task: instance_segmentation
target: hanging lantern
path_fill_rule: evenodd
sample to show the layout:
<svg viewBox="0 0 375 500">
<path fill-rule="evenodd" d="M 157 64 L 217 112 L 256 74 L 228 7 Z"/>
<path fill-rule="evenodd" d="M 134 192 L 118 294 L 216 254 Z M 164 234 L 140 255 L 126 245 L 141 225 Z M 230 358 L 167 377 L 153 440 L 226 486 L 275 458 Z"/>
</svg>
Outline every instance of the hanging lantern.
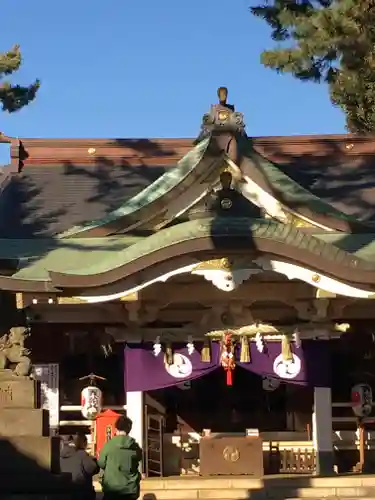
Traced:
<svg viewBox="0 0 375 500">
<path fill-rule="evenodd" d="M 221 364 L 224 369 L 226 373 L 226 382 L 228 386 L 232 386 L 233 382 L 232 375 L 234 368 L 235 370 L 234 348 L 234 344 L 232 340 L 232 334 L 228 332 L 223 336 L 222 345 L 221 360 Z"/>
<path fill-rule="evenodd" d="M 94 420 L 97 416 L 102 410 L 102 391 L 98 387 L 93 385 L 89 385 L 82 390 L 81 395 L 81 412 L 84 418 L 90 420 Z"/>
<path fill-rule="evenodd" d="M 369 416 L 371 414 L 373 402 L 372 389 L 368 384 L 362 383 L 356 385 L 352 388 L 351 393 L 352 409 L 355 415 L 361 417 Z"/>
</svg>

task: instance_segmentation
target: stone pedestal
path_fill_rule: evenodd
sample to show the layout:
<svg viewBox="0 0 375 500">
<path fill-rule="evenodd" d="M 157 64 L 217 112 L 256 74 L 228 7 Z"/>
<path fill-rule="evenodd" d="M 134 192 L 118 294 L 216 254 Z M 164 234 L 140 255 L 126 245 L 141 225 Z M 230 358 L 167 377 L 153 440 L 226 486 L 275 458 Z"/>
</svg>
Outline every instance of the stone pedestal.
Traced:
<svg viewBox="0 0 375 500">
<path fill-rule="evenodd" d="M 24 498 L 36 498 L 50 494 L 62 494 L 70 486 L 67 480 L 59 475 L 59 438 L 49 437 L 49 429 L 48 412 L 40 408 L 40 388 L 38 382 L 29 378 L 16 376 L 9 370 L 2 370 L 0 374 L 0 489 L 2 493 L 7 495 L 1 498 L 6 498 L 18 495 L 28 495 Z"/>
</svg>

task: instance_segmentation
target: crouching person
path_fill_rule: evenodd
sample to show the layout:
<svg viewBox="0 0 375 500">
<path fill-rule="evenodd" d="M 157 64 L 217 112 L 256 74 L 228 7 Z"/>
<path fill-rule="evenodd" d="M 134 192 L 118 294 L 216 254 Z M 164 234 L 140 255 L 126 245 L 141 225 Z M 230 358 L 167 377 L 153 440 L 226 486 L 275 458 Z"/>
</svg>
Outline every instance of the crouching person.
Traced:
<svg viewBox="0 0 375 500">
<path fill-rule="evenodd" d="M 103 470 L 102 483 L 102 487 L 104 495 L 104 500 L 137 500 L 140 493 L 140 485 L 141 475 L 139 469 L 142 458 L 142 451 L 139 445 L 133 438 L 129 436 L 132 426 L 132 422 L 127 416 L 120 416 L 115 423 L 116 435 L 105 444 L 102 448 L 98 462 L 99 467 Z"/>
</svg>

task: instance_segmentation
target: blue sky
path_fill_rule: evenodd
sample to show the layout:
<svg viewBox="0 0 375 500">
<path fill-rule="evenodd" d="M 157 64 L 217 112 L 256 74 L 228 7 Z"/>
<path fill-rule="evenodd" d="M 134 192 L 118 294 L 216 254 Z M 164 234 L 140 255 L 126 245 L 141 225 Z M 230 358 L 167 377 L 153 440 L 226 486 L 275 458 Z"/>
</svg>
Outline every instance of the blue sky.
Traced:
<svg viewBox="0 0 375 500">
<path fill-rule="evenodd" d="M 66 0 L 62 2 L 48 0 L 3 0 L 1 7 L 2 25 L 0 33 L 0 50 L 5 50 L 15 43 L 20 43 L 25 62 L 16 79 L 21 83 L 28 83 L 36 77 L 41 79 L 42 85 L 38 98 L 32 105 L 13 115 L 2 114 L 0 130 L 10 136 L 27 137 L 193 137 L 198 133 L 201 116 L 216 99 L 217 86 L 226 85 L 229 89 L 229 101 L 245 114 L 248 134 L 253 136 L 337 133 L 345 132 L 343 115 L 330 104 L 325 86 L 299 83 L 288 76 L 281 76 L 260 66 L 259 56 L 262 49 L 273 46 L 268 27 L 250 15 L 248 8 L 253 0 L 191 0 L 184 2 L 177 0 Z"/>
</svg>

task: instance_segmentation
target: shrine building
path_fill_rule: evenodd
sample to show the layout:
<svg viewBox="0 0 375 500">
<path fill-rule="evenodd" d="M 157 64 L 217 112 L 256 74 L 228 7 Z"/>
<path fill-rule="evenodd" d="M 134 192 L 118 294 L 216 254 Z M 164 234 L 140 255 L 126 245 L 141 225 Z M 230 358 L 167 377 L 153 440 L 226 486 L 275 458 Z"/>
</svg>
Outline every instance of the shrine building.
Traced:
<svg viewBox="0 0 375 500">
<path fill-rule="evenodd" d="M 348 135 L 273 137 L 247 137 L 244 116 L 226 101 L 226 89 L 220 88 L 219 99 L 202 118 L 198 139 L 22 139 L 0 136 L 1 142 L 10 144 L 11 162 L 2 168 L 0 178 L 0 283 L 3 323 L 3 350 L 12 342 L 5 332 L 15 326 L 27 327 L 31 362 L 36 367 L 54 367 L 54 382 L 48 381 L 50 419 L 58 434 L 89 424 L 80 415 L 81 378 L 92 372 L 100 376 L 105 408 L 127 413 L 133 421 L 133 435 L 145 450 L 145 474 L 150 475 L 202 474 L 201 440 L 220 434 L 259 437 L 265 472 L 304 472 L 332 473 L 334 466 L 349 469 L 358 462 L 357 419 L 352 410 L 351 391 L 356 384 L 374 385 L 375 279 L 375 138 Z M 368 449 L 373 450 L 371 415 L 367 415 Z M 303 449 L 304 465 L 295 458 Z"/>
</svg>

